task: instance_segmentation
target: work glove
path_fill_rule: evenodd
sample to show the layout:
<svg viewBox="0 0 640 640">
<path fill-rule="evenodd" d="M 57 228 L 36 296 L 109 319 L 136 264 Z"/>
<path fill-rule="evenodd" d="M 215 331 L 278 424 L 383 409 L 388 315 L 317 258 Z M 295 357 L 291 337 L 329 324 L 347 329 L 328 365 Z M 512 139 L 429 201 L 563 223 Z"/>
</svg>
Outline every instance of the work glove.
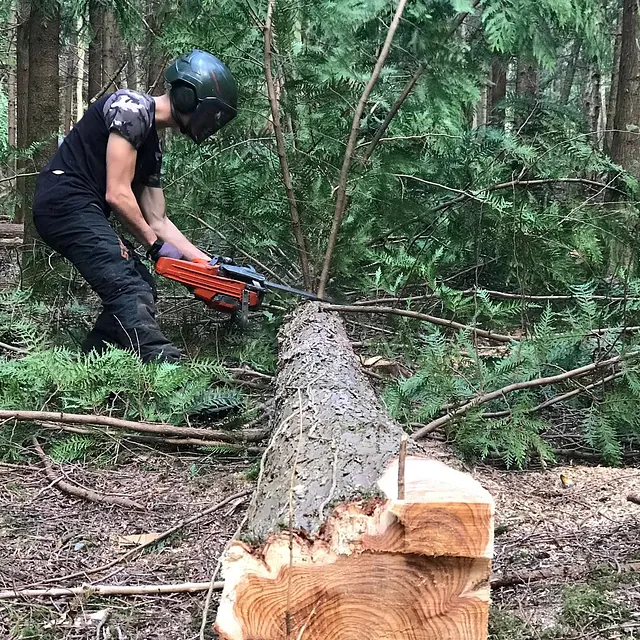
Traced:
<svg viewBox="0 0 640 640">
<path fill-rule="evenodd" d="M 184 257 L 179 249 L 167 242 L 164 242 L 160 240 L 156 240 L 147 251 L 147 256 L 155 262 L 162 257 L 177 259 L 183 259 Z"/>
</svg>

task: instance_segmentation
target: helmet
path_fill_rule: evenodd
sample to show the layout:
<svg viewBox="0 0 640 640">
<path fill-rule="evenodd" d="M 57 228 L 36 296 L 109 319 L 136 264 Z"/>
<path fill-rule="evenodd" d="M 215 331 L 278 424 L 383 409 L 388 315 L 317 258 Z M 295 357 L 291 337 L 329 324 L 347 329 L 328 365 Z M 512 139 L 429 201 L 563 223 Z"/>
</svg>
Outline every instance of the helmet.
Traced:
<svg viewBox="0 0 640 640">
<path fill-rule="evenodd" d="M 197 145 L 217 131 L 237 115 L 237 85 L 229 68 L 216 57 L 205 51 L 194 49 L 189 53 L 175 60 L 165 69 L 164 78 L 170 86 L 169 94 L 172 114 L 182 133 L 188 135 Z M 185 124 L 180 115 L 190 115 Z"/>
</svg>

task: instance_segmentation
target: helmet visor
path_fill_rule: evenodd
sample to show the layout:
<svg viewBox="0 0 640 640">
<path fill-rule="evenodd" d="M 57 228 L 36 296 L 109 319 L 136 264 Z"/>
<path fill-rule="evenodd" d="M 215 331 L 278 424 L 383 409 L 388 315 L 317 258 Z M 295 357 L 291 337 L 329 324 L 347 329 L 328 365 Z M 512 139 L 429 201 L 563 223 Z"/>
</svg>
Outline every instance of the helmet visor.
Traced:
<svg viewBox="0 0 640 640">
<path fill-rule="evenodd" d="M 235 109 L 214 97 L 203 99 L 196 109 L 190 116 L 187 126 L 187 133 L 196 144 L 200 144 L 208 137 L 215 133 L 233 119 L 237 113 Z"/>
</svg>

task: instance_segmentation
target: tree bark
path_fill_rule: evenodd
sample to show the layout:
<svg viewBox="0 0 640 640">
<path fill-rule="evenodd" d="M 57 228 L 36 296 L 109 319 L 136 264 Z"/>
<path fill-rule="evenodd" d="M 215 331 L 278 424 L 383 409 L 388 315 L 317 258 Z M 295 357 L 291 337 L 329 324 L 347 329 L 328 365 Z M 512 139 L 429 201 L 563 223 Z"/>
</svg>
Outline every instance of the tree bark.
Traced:
<svg viewBox="0 0 640 640">
<path fill-rule="evenodd" d="M 17 91 L 16 102 L 16 139 L 18 148 L 23 149 L 28 146 L 27 127 L 27 113 L 29 78 L 29 28 L 30 0 L 19 0 L 17 20 L 18 19 L 16 53 L 16 66 L 17 70 L 16 87 Z M 16 183 L 16 209 L 14 218 L 16 223 L 22 223 L 25 218 L 25 208 L 26 178 L 17 178 Z M 17 163 L 16 171 L 20 174 L 28 172 L 28 162 L 21 158 Z"/>
<path fill-rule="evenodd" d="M 601 108 L 601 73 L 597 61 L 594 61 L 590 67 L 590 77 L 588 93 L 588 100 L 585 106 L 585 112 L 588 118 L 588 125 L 591 139 L 594 147 L 601 148 L 601 134 L 600 130 Z"/>
<path fill-rule="evenodd" d="M 17 78 L 17 69 L 15 64 L 12 62 L 16 60 L 16 36 L 14 30 L 16 26 L 16 11 L 12 4 L 9 19 L 10 34 L 9 53 L 9 60 L 11 61 L 7 66 L 8 75 L 7 82 L 8 114 L 8 142 L 11 147 L 15 147 L 17 143 L 17 119 L 16 106 L 17 90 L 16 86 Z M 15 161 L 12 161 L 12 168 L 15 173 Z"/>
<path fill-rule="evenodd" d="M 323 312 L 317 303 L 310 303 L 298 310 L 280 332 L 280 367 L 276 382 L 276 412 L 273 423 L 274 433 L 263 458 L 259 480 L 241 538 L 233 542 L 223 560 L 225 584 L 215 626 L 222 640 L 260 640 L 350 638 L 384 639 L 479 640 L 486 638 L 489 594 L 488 587 L 493 540 L 493 500 L 472 478 L 437 461 L 413 454 L 397 459 L 403 429 L 389 418 L 377 400 L 353 352 L 341 321 L 335 314 Z"/>
<path fill-rule="evenodd" d="M 565 105 L 568 104 L 574 81 L 576 66 L 578 63 L 580 52 L 582 45 L 581 40 L 576 39 L 571 50 L 567 65 L 565 76 L 560 91 L 560 102 Z"/>
<path fill-rule="evenodd" d="M 539 90 L 538 81 L 538 68 L 536 62 L 530 59 L 520 59 L 518 63 L 516 85 L 516 94 L 520 102 L 520 106 L 515 125 L 519 128 L 525 128 L 535 108 Z"/>
<path fill-rule="evenodd" d="M 103 41 L 102 56 L 103 83 L 100 89 L 104 89 L 104 85 L 109 84 L 105 92 L 112 92 L 116 90 L 120 87 L 120 81 L 118 71 L 121 67 L 122 61 L 119 38 L 119 30 L 115 14 L 111 11 L 105 11 L 103 15 Z"/>
<path fill-rule="evenodd" d="M 640 137 L 635 130 L 631 131 L 626 130 L 628 126 L 637 127 L 640 122 L 640 60 L 637 37 L 638 27 L 638 8 L 636 0 L 623 0 L 623 13 L 620 62 L 613 135 L 611 149 L 611 156 L 614 161 L 636 176 L 640 175 L 638 164 L 640 160 Z"/>
<path fill-rule="evenodd" d="M 84 113 L 85 97 L 84 89 L 85 81 L 85 58 L 87 53 L 87 49 L 83 40 L 80 36 L 82 25 L 82 17 L 78 17 L 76 29 L 78 34 L 77 41 L 77 64 L 76 85 L 75 106 L 76 110 L 75 117 L 75 122 L 79 121 Z"/>
<path fill-rule="evenodd" d="M 91 31 L 91 39 L 89 45 L 88 76 L 88 93 L 89 99 L 98 93 L 101 89 L 103 85 L 103 44 L 104 10 L 101 4 L 96 0 L 89 0 L 89 19 Z"/>
<path fill-rule="evenodd" d="M 505 115 L 505 108 L 503 102 L 506 96 L 507 84 L 507 64 L 502 58 L 495 58 L 492 63 L 491 74 L 492 85 L 487 98 L 487 105 L 488 123 L 493 126 L 500 127 L 504 127 Z"/>
<path fill-rule="evenodd" d="M 613 140 L 613 135 L 619 79 L 622 39 L 622 10 L 619 13 L 614 39 L 614 53 L 609 94 L 607 102 L 606 121 L 606 130 L 604 144 L 604 152 L 610 154 Z"/>
<path fill-rule="evenodd" d="M 57 134 L 60 122 L 59 83 L 59 57 L 60 11 L 59 5 L 53 3 L 46 12 L 41 5 L 34 4 L 31 8 L 29 23 L 29 72 L 27 122 L 27 142 L 47 141 L 34 155 L 31 166 L 34 171 L 40 171 L 55 152 L 57 148 Z M 37 235 L 30 212 L 35 185 L 35 176 L 26 178 L 24 230 L 24 245 L 27 252 L 23 265 L 23 277 L 28 282 L 36 275 L 38 268 L 36 256 L 33 250 Z"/>
</svg>

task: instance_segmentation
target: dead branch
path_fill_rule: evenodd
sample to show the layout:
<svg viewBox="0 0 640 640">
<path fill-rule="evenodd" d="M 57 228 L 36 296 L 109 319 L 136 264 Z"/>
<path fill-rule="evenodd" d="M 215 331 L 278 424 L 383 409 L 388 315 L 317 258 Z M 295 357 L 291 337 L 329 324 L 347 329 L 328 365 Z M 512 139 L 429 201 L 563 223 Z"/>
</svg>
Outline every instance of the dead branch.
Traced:
<svg viewBox="0 0 640 640">
<path fill-rule="evenodd" d="M 272 118 L 277 150 L 280 162 L 282 177 L 289 204 L 289 210 L 295 239 L 299 256 L 304 285 L 309 290 L 313 289 L 308 260 L 308 251 L 306 239 L 302 228 L 286 151 L 286 147 L 280 117 L 280 108 L 275 89 L 271 66 L 271 52 L 272 18 L 276 0 L 269 0 L 264 31 L 264 69 L 268 95 Z"/>
<path fill-rule="evenodd" d="M 134 434 L 125 434 L 125 438 L 134 442 L 139 442 L 161 444 L 171 446 L 186 446 L 209 447 L 219 446 L 235 450 L 252 455 L 259 455 L 265 450 L 261 447 L 254 447 L 236 443 L 192 438 L 165 438 L 157 436 Z M 95 427 L 83 428 L 85 427 L 75 427 L 57 423 L 38 422 L 37 424 L 47 429 L 66 432 L 110 438 L 116 438 L 120 433 Z M 266 429 L 255 430 L 254 435 L 259 432 L 263 433 L 263 439 L 269 435 L 271 429 Z"/>
<path fill-rule="evenodd" d="M 399 0 L 398 5 L 383 45 L 370 78 L 360 98 L 355 111 L 346 147 L 337 188 L 336 202 L 330 235 L 324 259 L 318 290 L 318 297 L 323 298 L 328 278 L 339 231 L 347 207 L 347 196 L 346 192 L 349 169 L 354 151 L 361 119 L 366 103 L 378 79 L 389 52 L 394 35 L 404 11 L 406 0 Z"/>
<path fill-rule="evenodd" d="M 569 392 L 551 398 L 525 411 L 528 414 L 536 412 L 580 394 L 591 390 L 623 376 L 625 372 L 617 372 L 585 386 L 581 386 Z M 492 419 L 506 417 L 512 415 L 512 411 L 506 410 L 504 411 L 483 413 L 481 418 Z"/>
<path fill-rule="evenodd" d="M 63 480 L 57 475 L 52 467 L 51 462 L 42 449 L 36 437 L 33 437 L 32 442 L 36 451 L 43 464 L 46 476 L 51 483 L 60 491 L 69 495 L 95 503 L 107 504 L 119 506 L 130 509 L 143 510 L 147 510 L 144 506 L 127 498 L 115 496 L 109 496 L 98 493 L 90 489 L 85 489 L 67 482 Z"/>
<path fill-rule="evenodd" d="M 506 395 L 515 391 L 548 385 L 583 376 L 593 371 L 611 366 L 625 360 L 635 359 L 640 355 L 640 351 L 635 351 L 624 356 L 620 355 L 613 358 L 581 367 L 553 376 L 538 378 L 533 380 L 510 384 L 495 391 L 477 396 L 453 411 L 432 421 L 412 435 L 415 440 L 420 439 L 436 429 L 476 407 Z"/>
<path fill-rule="evenodd" d="M 251 494 L 253 490 L 241 490 L 225 498 L 216 504 L 192 516 L 183 520 L 153 539 L 136 547 L 108 563 L 95 568 L 74 573 L 59 577 L 49 579 L 28 585 L 28 587 L 32 587 L 36 585 L 55 583 L 95 574 L 109 569 L 118 564 L 119 564 L 140 553 L 145 549 L 158 543 L 166 539 L 183 528 L 199 520 L 229 504 L 229 503 L 247 496 Z M 205 584 L 209 585 L 209 581 Z"/>
<path fill-rule="evenodd" d="M 629 494 L 626 499 L 628 501 L 638 505 L 640 505 L 640 495 L 634 494 Z"/>
<path fill-rule="evenodd" d="M 115 82 L 117 78 L 127 65 L 128 61 L 126 59 L 115 73 L 99 91 L 90 99 L 89 104 L 90 105 L 92 104 L 103 96 Z"/>
<path fill-rule="evenodd" d="M 189 427 L 182 427 L 160 423 L 147 423 L 131 421 L 107 416 L 62 413 L 39 411 L 7 410 L 0 410 L 0 420 L 35 421 L 60 422 L 69 424 L 92 425 L 111 427 L 115 429 L 124 429 L 164 436 L 174 436 L 184 438 L 192 438 L 208 440 L 217 440 L 227 443 L 250 442 L 258 442 L 264 438 L 264 430 L 245 430 L 237 432 Z"/>
<path fill-rule="evenodd" d="M 488 330 L 480 329 L 442 318 L 422 313 L 389 307 L 349 305 L 322 304 L 321 309 L 329 311 L 364 313 L 374 313 L 396 315 L 417 319 L 441 326 L 459 330 L 468 331 L 476 336 L 499 342 L 507 343 L 520 340 L 516 337 L 501 334 Z"/>
<path fill-rule="evenodd" d="M 168 593 L 201 592 L 210 588 L 210 582 L 186 582 L 188 583 L 170 584 L 125 586 L 126 585 L 84 585 L 79 587 L 67 588 L 34 589 L 12 590 L 0 591 L 0 599 L 14 599 L 19 598 L 23 599 L 49 597 L 47 598 L 82 596 L 86 597 L 94 595 L 106 596 L 115 595 L 125 596 L 130 595 L 156 595 Z M 225 583 L 220 581 L 213 584 L 213 590 L 221 591 Z"/>
<path fill-rule="evenodd" d="M 17 353 L 24 354 L 28 354 L 29 352 L 28 350 L 23 348 L 14 346 L 3 342 L 0 342 L 0 348 Z"/>
</svg>

